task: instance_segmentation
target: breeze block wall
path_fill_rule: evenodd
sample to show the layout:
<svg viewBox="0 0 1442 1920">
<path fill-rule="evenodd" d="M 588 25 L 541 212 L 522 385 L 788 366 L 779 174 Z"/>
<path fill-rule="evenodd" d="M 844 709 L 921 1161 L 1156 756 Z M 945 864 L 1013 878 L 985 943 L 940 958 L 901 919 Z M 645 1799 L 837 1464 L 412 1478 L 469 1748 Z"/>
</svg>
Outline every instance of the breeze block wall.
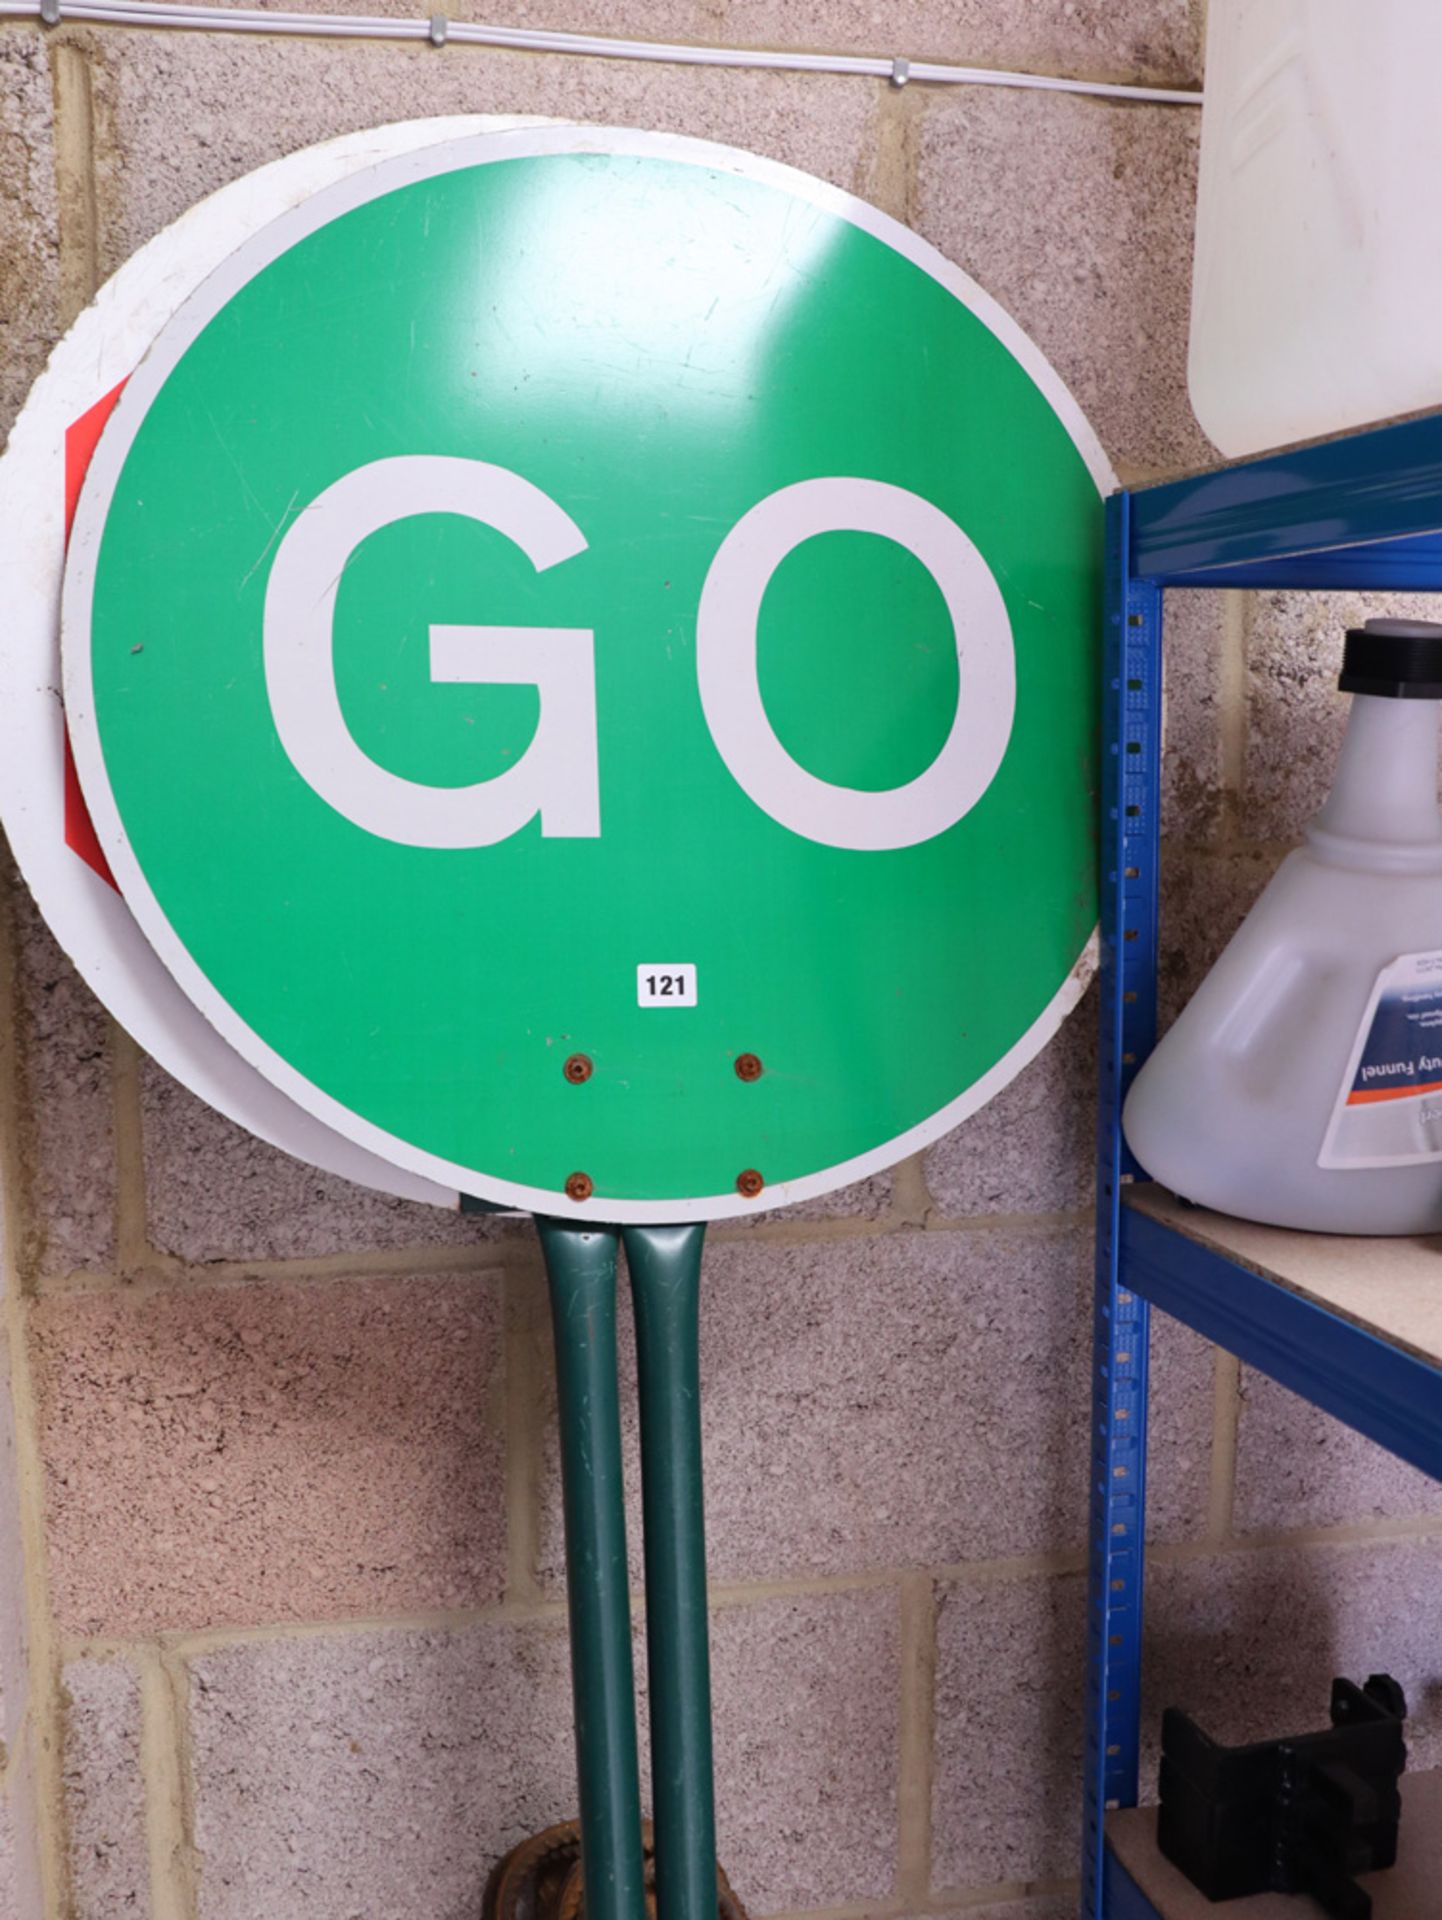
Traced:
<svg viewBox="0 0 1442 1920">
<path fill-rule="evenodd" d="M 544 1288 L 529 1226 L 444 1216 L 347 1188 L 246 1138 L 167 1079 L 95 1007 L 9 869 L 0 892 L 0 1146 L 6 1233 L 0 1467 L 0 1666 L 4 1677 L 0 1918 L 26 1920 L 474 1920 L 489 1863 L 516 1839 L 574 1810 L 556 1446 Z M 1055 1920 L 1075 1911 L 1088 1423 L 1093 998 L 998 1101 L 923 1157 L 828 1202 L 711 1235 L 703 1335 L 722 1860 L 753 1916 Z M 0 29 L 0 432 L 64 326 L 131 251 L 211 189 L 276 155 L 347 130 L 428 113 L 520 112 L 669 129 L 733 143 L 808 169 L 908 220 L 1009 308 L 1069 382 L 1127 481 L 1208 461 L 1184 394 L 1185 335 L 1198 120 L 1194 107 L 413 45 L 20 23 Z M 1332 1672 L 1391 1668 L 1419 1708 L 1418 1757 L 1437 1761 L 1442 1504 L 1433 1487 L 1166 1323 L 1156 1335 L 1150 1709 L 1182 1700 L 1230 1738 L 1319 1719 Z M 1173 609 L 1164 995 L 1174 1011 L 1237 922 L 1319 794 L 1336 740 L 1335 654 L 1349 605 L 1194 594 Z M 922 0 L 892 11 L 842 0 L 508 0 L 507 23 L 907 55 L 1100 79 L 1197 84 L 1201 9 L 1182 0 Z M 857 405 L 886 405 L 887 368 Z"/>
</svg>

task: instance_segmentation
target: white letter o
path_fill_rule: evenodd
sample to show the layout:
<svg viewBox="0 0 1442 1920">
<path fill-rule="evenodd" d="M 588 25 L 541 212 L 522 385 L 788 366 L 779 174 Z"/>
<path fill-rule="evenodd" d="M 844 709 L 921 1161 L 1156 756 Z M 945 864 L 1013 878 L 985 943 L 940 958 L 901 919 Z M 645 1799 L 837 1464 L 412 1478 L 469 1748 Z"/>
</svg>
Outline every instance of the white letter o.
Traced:
<svg viewBox="0 0 1442 1920">
<path fill-rule="evenodd" d="M 876 480 L 837 477 L 806 480 L 777 490 L 746 513 L 723 542 L 708 571 L 698 610 L 697 667 L 701 703 L 713 738 L 730 771 L 752 800 L 784 827 L 819 844 L 858 850 L 891 850 L 919 844 L 947 830 L 973 807 L 991 784 L 1006 752 L 1015 710 L 1015 655 L 1010 623 L 998 584 L 975 545 L 954 521 L 913 492 Z M 948 738 L 933 762 L 916 779 L 877 793 L 830 784 L 805 771 L 782 746 L 765 712 L 758 680 L 757 625 L 765 591 L 780 562 L 805 540 L 828 531 L 861 531 L 883 536 L 906 548 L 928 569 L 943 595 L 954 631 L 959 670 L 958 702 Z"/>
</svg>

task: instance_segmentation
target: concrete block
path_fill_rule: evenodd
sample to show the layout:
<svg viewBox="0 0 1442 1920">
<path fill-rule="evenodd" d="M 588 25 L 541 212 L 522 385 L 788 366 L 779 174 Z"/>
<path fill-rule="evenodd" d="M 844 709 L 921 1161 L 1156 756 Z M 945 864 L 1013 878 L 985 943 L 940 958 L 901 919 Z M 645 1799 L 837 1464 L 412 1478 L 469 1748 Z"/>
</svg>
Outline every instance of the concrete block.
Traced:
<svg viewBox="0 0 1442 1920">
<path fill-rule="evenodd" d="M 14 1812 L 9 1797 L 0 1793 L 0 1915 L 6 1920 L 22 1920 L 16 1857 Z"/>
<path fill-rule="evenodd" d="M 575 1813 L 566 1640 L 558 1625 L 493 1623 L 467 1631 L 371 1633 L 242 1644 L 194 1661 L 191 1693 L 196 1841 L 205 1862 L 200 1884 L 200 1920 L 254 1920 L 258 1914 L 306 1915 L 308 1920 L 350 1920 L 370 1914 L 434 1920 L 478 1912 L 486 1875 L 497 1857 L 537 1829 Z"/>
<path fill-rule="evenodd" d="M 1227 1744 L 1277 1736 L 1326 1725 L 1330 1683 L 1338 1674 L 1360 1682 L 1373 1672 L 1389 1671 L 1405 1688 L 1409 1705 L 1409 1766 L 1421 1771 L 1442 1763 L 1442 1655 L 1436 1630 L 1436 1597 L 1442 1573 L 1442 1539 L 1426 1539 L 1242 1552 L 1156 1567 L 1148 1573 L 1145 1731 L 1157 1730 L 1162 1706 L 1175 1703 L 1194 1715 L 1209 1732 Z M 1155 1747 L 1146 1760 L 1143 1781 L 1155 1796 Z"/>
<path fill-rule="evenodd" d="M 1183 840 L 1204 840 L 1216 831 L 1221 819 L 1223 780 L 1223 668 L 1227 595 L 1207 591 L 1175 590 L 1167 596 L 1165 612 L 1164 683 L 1165 720 L 1162 777 L 1162 824 L 1164 834 Z"/>
<path fill-rule="evenodd" d="M 478 1605 L 500 1597 L 505 1559 L 501 1330 L 499 1287 L 489 1275 L 428 1277 L 65 1296 L 40 1302 L 34 1315 L 35 1363 L 47 1488 L 52 1595 L 59 1624 L 74 1634 L 109 1634 Z"/>
<path fill-rule="evenodd" d="M 114 1265 L 117 1182 L 109 1020 L 56 943 L 26 887 L 12 868 L 9 887 L 18 951 L 19 1033 L 27 1134 L 21 1145 L 29 1171 L 36 1230 L 34 1256 L 44 1276 Z"/>
<path fill-rule="evenodd" d="M 869 1590 L 771 1599 L 717 1610 L 711 1618 L 716 1724 L 718 1850 L 737 1891 L 750 1913 L 763 1913 L 847 1904 L 890 1894 L 896 1866 L 900 1679 L 898 1602 L 894 1590 Z"/>
<path fill-rule="evenodd" d="M 352 1252 L 485 1244 L 531 1233 L 529 1222 L 503 1216 L 468 1214 L 398 1199 L 356 1185 L 269 1146 L 196 1098 L 148 1059 L 142 1063 L 142 1102 L 148 1235 L 156 1249 L 192 1262 L 276 1260 Z"/>
<path fill-rule="evenodd" d="M 140 1770 L 141 1709 L 136 1672 L 122 1660 L 77 1659 L 64 1667 L 64 1784 L 70 1852 L 70 1879 L 76 1920 L 144 1920 L 151 1912 L 144 1787 Z"/>
<path fill-rule="evenodd" d="M 1090 1236 L 1080 1228 L 1047 1230 L 914 1233 L 795 1246 L 721 1244 L 707 1252 L 702 1339 L 703 1419 L 707 1472 L 709 1566 L 715 1581 L 841 1573 L 899 1565 L 939 1566 L 1081 1545 L 1086 1524 L 1091 1272 Z M 1152 1520 L 1158 1538 L 1195 1532 L 1206 1512 L 1212 1407 L 1210 1351 L 1181 1329 L 1159 1327 Z M 553 1591 L 562 1583 L 563 1547 L 554 1423 L 548 1419 L 541 1538 L 542 1577 Z M 627 1325 L 621 1367 L 633 1568 L 640 1570 L 633 1355 Z"/>
<path fill-rule="evenodd" d="M 107 272 L 164 225 L 217 186 L 285 152 L 358 128 L 415 117 L 461 113 L 529 114 L 669 130 L 740 145 L 853 188 L 860 182 L 876 87 L 847 78 L 696 69 L 451 46 L 441 53 L 427 46 L 243 40 L 209 36 L 89 36 L 76 30 L 94 65 L 103 266 Z M 237 99 L 251 101 L 254 111 L 235 113 Z"/>
<path fill-rule="evenodd" d="M 1243 1369 L 1234 1519 L 1238 1532 L 1275 1531 L 1331 1526 L 1377 1518 L 1442 1513 L 1442 1486 L 1259 1373 Z"/>
<path fill-rule="evenodd" d="M 243 1644 L 193 1662 L 197 1846 L 202 1850 L 201 1920 L 253 1920 L 257 1913 L 305 1913 L 308 1920 L 352 1920 L 360 1912 L 442 1920 L 477 1910 L 486 1874 L 497 1855 L 545 1824 L 576 1812 L 567 1647 L 560 1623 L 491 1621 L 453 1632 L 370 1633 Z M 756 1913 L 888 1894 L 896 1849 L 897 1631 L 894 1595 L 870 1592 L 786 1599 L 719 1611 L 714 1626 L 719 1842 L 722 1857 L 743 1901 Z"/>
<path fill-rule="evenodd" d="M 939 1141 L 924 1156 L 924 1175 L 938 1214 L 951 1218 L 998 1213 L 1050 1212 L 1089 1206 L 1095 1190 L 1097 999 L 1090 991 L 1040 1055 L 985 1107 Z"/>
<path fill-rule="evenodd" d="M 1079 1831 L 1085 1662 L 1084 1581 L 1079 1575 L 1033 1577 L 943 1588 L 938 1605 L 932 1884 L 937 1890 L 1062 1878 L 1076 1871 Z"/>
<path fill-rule="evenodd" d="M 1200 23 L 1185 0 L 1148 0 L 1123 12 L 1096 1 L 1069 7 L 1054 0 L 1042 5 L 1013 0 L 929 0 L 898 13 L 874 1 L 845 0 L 730 0 L 722 10 L 725 38 L 745 44 L 805 45 L 937 59 L 968 65 L 1003 66 L 1187 85 L 1201 75 Z"/>
<path fill-rule="evenodd" d="M 1152 1322 L 1148 1438 L 1148 1535 L 1153 1542 L 1174 1542 L 1196 1537 L 1204 1530 L 1209 1515 L 1215 1406 L 1215 1349 L 1199 1336 L 1167 1316 L 1158 1314 Z"/>
<path fill-rule="evenodd" d="M 0 447 L 4 443 L 30 385 L 40 371 L 58 328 L 59 235 L 52 126 L 52 86 L 44 41 L 32 26 L 0 27 Z"/>
<path fill-rule="evenodd" d="M 1131 470 L 1208 464 L 1215 456 L 1190 413 L 1185 372 L 1198 115 L 1167 107 L 1112 106 L 1076 98 L 961 87 L 929 96 L 920 125 L 915 225 L 999 301 L 1045 353 L 1086 412 L 1114 463 Z"/>
<path fill-rule="evenodd" d="M 0 1913 L 7 1920 L 43 1920 L 46 1899 L 42 1890 L 38 1827 L 41 1796 L 35 1776 L 33 1743 L 28 1741 L 11 1757 L 0 1802 Z"/>
<path fill-rule="evenodd" d="M 20 1538 L 13 1410 L 8 1392 L 0 1394 L 0 1540 L 5 1546 L 0 1552 L 0 1763 L 4 1769 L 4 1784 L 0 1791 L 0 1920 L 40 1920 L 32 1741 L 26 1737 L 32 1725 L 28 1679 L 28 1635 L 24 1593 L 25 1570 Z M 8 1382 L 11 1374 L 8 1334 L 0 1333 L 0 1380 Z"/>
<path fill-rule="evenodd" d="M 1252 596 L 1248 658 L 1249 705 L 1244 818 L 1247 835 L 1258 840 L 1296 841 L 1329 792 L 1351 699 L 1337 690 L 1345 630 L 1372 617 L 1436 620 L 1437 597 L 1425 594 L 1373 595 L 1262 592 Z"/>
<path fill-rule="evenodd" d="M 732 7 L 717 5 L 715 0 L 643 0 L 581 0 L 570 8 L 558 0 L 520 0 L 506 12 L 505 23 L 513 27 L 601 35 L 615 38 L 702 44 L 741 44 L 726 18 Z"/>
</svg>

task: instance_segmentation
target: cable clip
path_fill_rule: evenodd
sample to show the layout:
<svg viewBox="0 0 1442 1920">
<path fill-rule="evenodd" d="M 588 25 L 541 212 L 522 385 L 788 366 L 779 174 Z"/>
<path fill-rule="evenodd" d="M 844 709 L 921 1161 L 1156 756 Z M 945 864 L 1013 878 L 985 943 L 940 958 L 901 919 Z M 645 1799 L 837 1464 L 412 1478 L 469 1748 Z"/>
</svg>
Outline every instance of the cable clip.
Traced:
<svg viewBox="0 0 1442 1920">
<path fill-rule="evenodd" d="M 911 64 L 908 58 L 897 57 L 893 59 L 890 80 L 891 84 L 898 89 L 906 85 L 910 77 Z"/>
<path fill-rule="evenodd" d="M 40 0 L 40 17 L 42 24 L 48 27 L 54 27 L 61 24 L 61 0 Z"/>
<path fill-rule="evenodd" d="M 445 45 L 447 41 L 449 24 L 447 16 L 440 14 L 434 14 L 430 17 L 429 30 L 429 40 L 432 45 L 439 48 Z"/>
</svg>

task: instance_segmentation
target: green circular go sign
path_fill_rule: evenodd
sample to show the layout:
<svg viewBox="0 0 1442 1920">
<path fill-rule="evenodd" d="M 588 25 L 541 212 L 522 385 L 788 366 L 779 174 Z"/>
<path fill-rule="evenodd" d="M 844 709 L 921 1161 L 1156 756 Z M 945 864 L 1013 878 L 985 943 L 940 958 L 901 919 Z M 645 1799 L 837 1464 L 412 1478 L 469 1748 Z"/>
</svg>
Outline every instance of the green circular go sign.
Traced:
<svg viewBox="0 0 1442 1920">
<path fill-rule="evenodd" d="M 84 789 L 126 901 L 185 991 L 238 1051 L 327 1124 L 401 1165 L 497 1202 L 619 1220 L 724 1216 L 825 1191 L 909 1153 L 983 1103 L 1041 1047 L 1081 989 L 1095 914 L 1096 614 L 1103 456 L 1057 378 L 996 306 L 913 234 L 844 194 L 787 169 L 693 140 L 594 129 L 528 127 L 404 153 L 317 194 L 248 239 L 163 328 L 104 431 L 79 508 L 64 592 L 65 695 Z"/>
</svg>

